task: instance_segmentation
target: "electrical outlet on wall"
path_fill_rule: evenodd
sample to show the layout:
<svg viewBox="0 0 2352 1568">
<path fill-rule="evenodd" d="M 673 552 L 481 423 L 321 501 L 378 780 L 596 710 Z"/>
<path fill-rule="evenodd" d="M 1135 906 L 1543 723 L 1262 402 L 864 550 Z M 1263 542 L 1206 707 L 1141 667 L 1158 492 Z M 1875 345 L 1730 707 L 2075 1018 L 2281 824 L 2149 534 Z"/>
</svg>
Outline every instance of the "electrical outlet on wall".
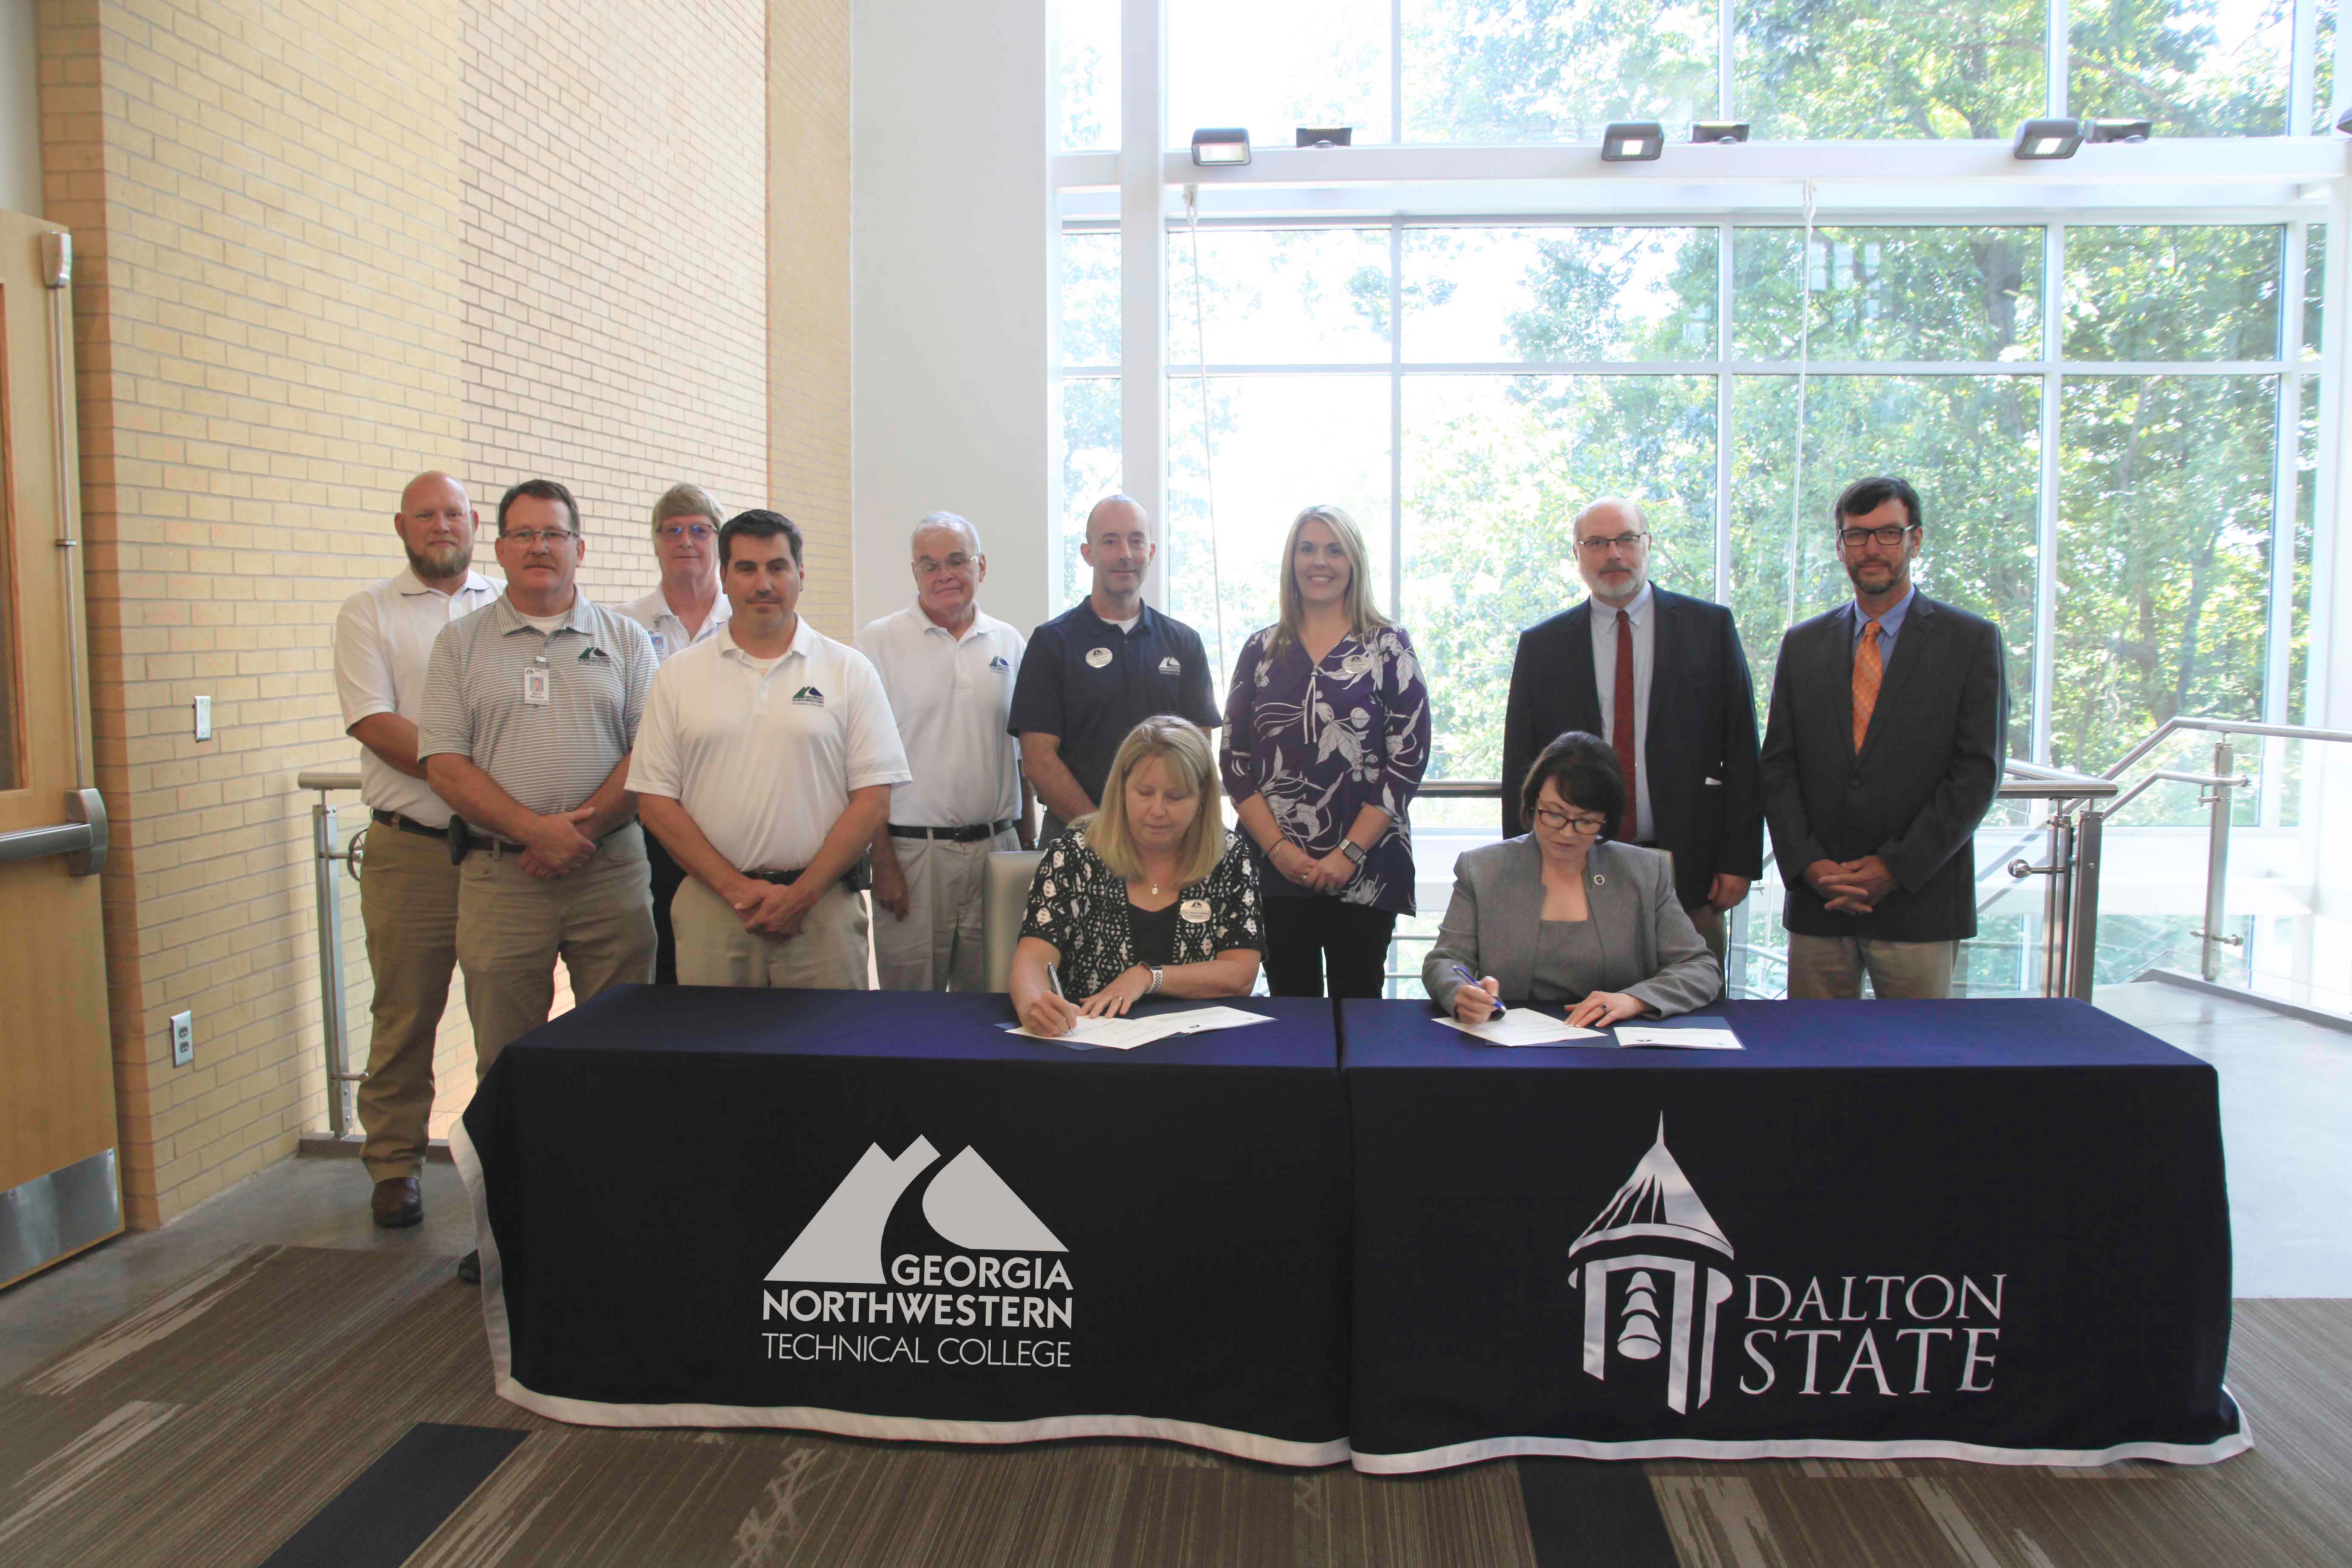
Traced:
<svg viewBox="0 0 2352 1568">
<path fill-rule="evenodd" d="M 193 1011 L 184 1011 L 171 1016 L 170 1024 L 173 1065 L 176 1068 L 189 1066 L 193 1061 Z"/>
</svg>

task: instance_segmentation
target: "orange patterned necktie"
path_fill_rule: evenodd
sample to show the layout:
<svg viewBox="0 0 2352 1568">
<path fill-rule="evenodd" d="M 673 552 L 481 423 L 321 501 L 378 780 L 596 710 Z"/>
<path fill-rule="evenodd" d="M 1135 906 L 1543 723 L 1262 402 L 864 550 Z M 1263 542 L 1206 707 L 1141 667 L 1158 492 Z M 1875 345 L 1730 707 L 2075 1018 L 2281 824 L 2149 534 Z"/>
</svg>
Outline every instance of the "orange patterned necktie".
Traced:
<svg viewBox="0 0 2352 1568">
<path fill-rule="evenodd" d="M 1880 622 L 1873 618 L 1864 624 L 1862 644 L 1853 660 L 1852 673 L 1853 746 L 1858 756 L 1867 733 L 1882 682 L 1883 668 L 1879 641 L 1882 630 Z"/>
</svg>

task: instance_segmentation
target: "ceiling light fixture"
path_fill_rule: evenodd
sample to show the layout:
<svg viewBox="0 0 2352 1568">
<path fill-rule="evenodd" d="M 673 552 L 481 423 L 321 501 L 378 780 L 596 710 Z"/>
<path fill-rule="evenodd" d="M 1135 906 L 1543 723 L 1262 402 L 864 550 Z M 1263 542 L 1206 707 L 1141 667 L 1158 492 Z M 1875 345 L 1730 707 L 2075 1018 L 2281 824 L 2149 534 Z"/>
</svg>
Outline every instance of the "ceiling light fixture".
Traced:
<svg viewBox="0 0 2352 1568">
<path fill-rule="evenodd" d="M 1663 126 L 1655 121 L 1612 122 L 1605 126 L 1600 157 L 1605 162 L 1654 161 L 1662 155 L 1664 140 Z"/>
<path fill-rule="evenodd" d="M 1192 163 L 1201 167 L 1244 165 L 1253 162 L 1248 132 L 1243 128 L 1197 128 L 1192 138 Z"/>
<path fill-rule="evenodd" d="M 1691 141 L 1695 143 L 1709 143 L 1728 145 L 1745 142 L 1749 139 L 1751 125 L 1747 122 L 1714 121 L 1693 122 L 1691 129 Z"/>
<path fill-rule="evenodd" d="M 2013 149 L 2013 158 L 2021 161 L 2046 161 L 2072 158 L 2084 139 L 2084 121 L 2072 118 L 2030 119 L 2020 127 Z"/>
</svg>

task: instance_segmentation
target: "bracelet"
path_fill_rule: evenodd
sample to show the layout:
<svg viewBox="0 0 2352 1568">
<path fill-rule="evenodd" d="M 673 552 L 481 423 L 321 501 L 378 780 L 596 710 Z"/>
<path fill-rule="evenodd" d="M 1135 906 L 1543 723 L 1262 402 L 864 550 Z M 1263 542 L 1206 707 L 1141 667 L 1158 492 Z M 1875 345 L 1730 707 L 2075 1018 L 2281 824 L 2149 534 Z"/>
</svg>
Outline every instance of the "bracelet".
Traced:
<svg viewBox="0 0 2352 1568">
<path fill-rule="evenodd" d="M 1164 973 L 1163 968 L 1160 966 L 1150 966 L 1150 982 L 1145 995 L 1156 994 L 1161 989 Z"/>
</svg>

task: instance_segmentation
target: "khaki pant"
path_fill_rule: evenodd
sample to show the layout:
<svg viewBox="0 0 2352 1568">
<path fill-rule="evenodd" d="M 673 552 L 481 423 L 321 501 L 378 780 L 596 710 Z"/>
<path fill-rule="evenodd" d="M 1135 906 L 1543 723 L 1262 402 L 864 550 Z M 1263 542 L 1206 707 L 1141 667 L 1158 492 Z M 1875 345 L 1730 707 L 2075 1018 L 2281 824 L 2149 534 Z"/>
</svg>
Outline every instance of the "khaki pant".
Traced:
<svg viewBox="0 0 2352 1568">
<path fill-rule="evenodd" d="M 584 868 L 561 879 L 541 881 L 521 870 L 517 855 L 480 848 L 468 855 L 461 869 L 457 947 L 475 1031 L 478 1078 L 486 1074 L 506 1045 L 546 1020 L 553 1002 L 553 963 L 560 955 L 569 971 L 573 999 L 579 1004 L 618 983 L 651 983 L 655 954 L 647 862 L 641 830 L 634 822 L 606 838 Z"/>
<path fill-rule="evenodd" d="M 868 989 L 868 921 L 861 897 L 835 879 L 808 911 L 799 935 L 778 942 L 749 932 L 733 909 L 696 878 L 689 877 L 675 896 L 672 910 L 680 984 L 756 988 Z"/>
<path fill-rule="evenodd" d="M 1008 830 L 991 838 L 967 843 L 896 837 L 891 842 L 907 883 L 908 912 L 902 921 L 877 905 L 872 917 L 876 967 L 882 990 L 986 990 L 983 929 L 985 868 L 990 853 L 1018 848 L 1017 833 Z"/>
<path fill-rule="evenodd" d="M 357 1089 L 357 1110 L 365 1135 L 362 1156 L 372 1182 L 421 1175 L 428 1142 L 428 1118 L 435 1097 L 434 1061 L 436 1037 L 457 959 L 458 868 L 448 861 L 446 842 L 373 822 L 365 833 L 361 908 L 373 983 L 373 1031 L 365 1079 Z"/>
<path fill-rule="evenodd" d="M 1865 971 L 1874 995 L 1884 999 L 1942 999 L 1950 996 L 1957 946 L 1955 942 L 1897 942 L 1864 938 L 1835 938 L 1791 933 L 1789 938 L 1789 999 L 1795 1000 L 1858 998 Z"/>
</svg>

